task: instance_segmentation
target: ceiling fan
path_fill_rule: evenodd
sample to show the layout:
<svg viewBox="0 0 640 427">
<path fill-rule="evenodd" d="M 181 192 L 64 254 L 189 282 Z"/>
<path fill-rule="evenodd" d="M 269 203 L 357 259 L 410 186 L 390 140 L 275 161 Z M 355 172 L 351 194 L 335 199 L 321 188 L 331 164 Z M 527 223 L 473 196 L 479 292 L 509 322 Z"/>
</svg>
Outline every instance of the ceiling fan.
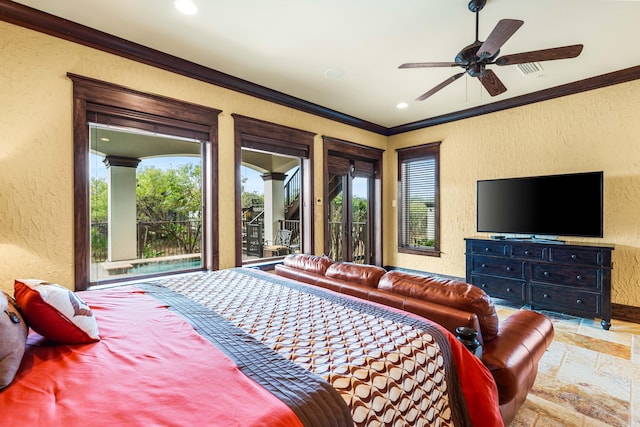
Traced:
<svg viewBox="0 0 640 427">
<path fill-rule="evenodd" d="M 486 0 L 471 0 L 468 4 L 468 8 L 476 14 L 476 38 L 473 43 L 463 48 L 456 56 L 454 62 L 432 62 L 406 63 L 399 66 L 401 68 L 462 67 L 465 71 L 454 75 L 415 99 L 421 102 L 461 77 L 466 73 L 473 77 L 477 77 L 490 95 L 494 96 L 504 93 L 507 89 L 494 72 L 485 66 L 494 64 L 499 66 L 573 58 L 577 57 L 581 52 L 583 48 L 582 44 L 526 52 L 498 57 L 500 49 L 513 34 L 523 25 L 524 21 L 511 19 L 501 19 L 484 42 L 479 41 L 478 33 L 479 13 L 486 4 Z"/>
</svg>

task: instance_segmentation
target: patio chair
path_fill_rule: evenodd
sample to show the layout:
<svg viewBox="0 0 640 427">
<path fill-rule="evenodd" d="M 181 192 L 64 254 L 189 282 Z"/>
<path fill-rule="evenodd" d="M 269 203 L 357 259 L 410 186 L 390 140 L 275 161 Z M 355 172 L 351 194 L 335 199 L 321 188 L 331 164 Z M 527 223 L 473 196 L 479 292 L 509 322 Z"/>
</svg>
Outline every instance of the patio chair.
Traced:
<svg viewBox="0 0 640 427">
<path fill-rule="evenodd" d="M 292 232 L 291 230 L 283 229 L 279 229 L 276 233 L 273 243 L 265 245 L 264 250 L 264 256 L 266 257 L 281 256 L 288 255 L 290 251 L 290 244 Z"/>
</svg>

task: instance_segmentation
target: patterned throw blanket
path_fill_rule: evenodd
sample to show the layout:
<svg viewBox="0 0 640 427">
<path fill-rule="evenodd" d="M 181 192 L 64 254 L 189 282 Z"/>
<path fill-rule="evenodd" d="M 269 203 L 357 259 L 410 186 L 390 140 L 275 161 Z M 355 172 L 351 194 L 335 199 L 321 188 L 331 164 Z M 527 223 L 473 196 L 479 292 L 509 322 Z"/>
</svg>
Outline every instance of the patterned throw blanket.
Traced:
<svg viewBox="0 0 640 427">
<path fill-rule="evenodd" d="M 427 322 L 376 306 L 283 279 L 263 272 L 247 269 L 230 269 L 170 278 L 156 282 L 212 310 L 218 315 L 276 353 L 285 360 L 293 362 L 325 380 L 338 392 L 350 410 L 354 426 L 390 425 L 397 426 L 470 426 L 466 405 L 460 388 L 457 370 L 450 354 L 447 339 L 440 330 Z M 156 297 L 152 286 L 141 285 L 143 289 Z M 252 369 L 253 363 L 239 363 L 240 368 Z M 244 351 L 236 351 L 232 358 L 241 358 Z"/>
</svg>

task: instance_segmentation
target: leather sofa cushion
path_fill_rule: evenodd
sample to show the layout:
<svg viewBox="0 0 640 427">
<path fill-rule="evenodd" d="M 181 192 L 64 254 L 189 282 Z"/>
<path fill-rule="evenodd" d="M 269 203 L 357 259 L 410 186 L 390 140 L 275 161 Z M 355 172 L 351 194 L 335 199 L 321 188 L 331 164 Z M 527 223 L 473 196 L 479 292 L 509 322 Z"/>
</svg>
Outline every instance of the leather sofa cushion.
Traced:
<svg viewBox="0 0 640 427">
<path fill-rule="evenodd" d="M 366 265 L 343 262 L 337 262 L 330 265 L 327 269 L 325 274 L 327 278 L 337 279 L 373 288 L 377 287 L 379 279 L 386 273 L 386 270 L 381 267 L 373 265 Z"/>
<path fill-rule="evenodd" d="M 454 280 L 431 276 L 422 276 L 396 271 L 390 271 L 380 278 L 378 288 L 384 290 L 439 304 L 474 313 L 478 316 L 482 337 L 485 344 L 497 336 L 499 328 L 499 320 L 490 297 L 482 290 L 470 284 Z"/>
<path fill-rule="evenodd" d="M 284 258 L 283 263 L 286 266 L 321 275 L 324 275 L 327 269 L 333 262 L 331 259 L 325 256 L 320 256 L 305 254 L 293 254 Z"/>
</svg>

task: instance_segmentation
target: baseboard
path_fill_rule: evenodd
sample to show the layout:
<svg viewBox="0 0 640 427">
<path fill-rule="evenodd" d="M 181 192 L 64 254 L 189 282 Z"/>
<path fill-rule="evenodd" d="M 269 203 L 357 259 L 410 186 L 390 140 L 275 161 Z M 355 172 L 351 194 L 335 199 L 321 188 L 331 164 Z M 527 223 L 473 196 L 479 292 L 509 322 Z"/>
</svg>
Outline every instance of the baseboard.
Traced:
<svg viewBox="0 0 640 427">
<path fill-rule="evenodd" d="M 640 307 L 632 306 L 625 305 L 621 304 L 612 303 L 612 318 L 614 319 L 626 321 L 640 324 Z"/>
</svg>

